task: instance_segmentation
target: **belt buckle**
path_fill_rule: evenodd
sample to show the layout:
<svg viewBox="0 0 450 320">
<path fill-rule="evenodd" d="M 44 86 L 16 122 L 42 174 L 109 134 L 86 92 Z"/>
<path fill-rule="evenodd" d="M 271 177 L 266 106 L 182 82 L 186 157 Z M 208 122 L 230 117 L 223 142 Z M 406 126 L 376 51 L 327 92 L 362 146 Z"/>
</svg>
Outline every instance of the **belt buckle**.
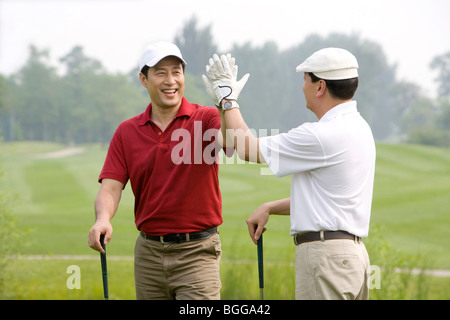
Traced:
<svg viewBox="0 0 450 320">
<path fill-rule="evenodd" d="M 182 242 L 182 236 L 183 234 L 178 233 L 176 234 L 171 234 L 170 237 L 175 239 L 173 240 L 175 241 L 167 241 L 169 242 L 164 241 L 164 237 L 166 236 L 160 236 L 160 242 L 163 244 L 165 244 L 173 242 L 178 243 Z M 190 237 L 189 233 L 186 233 L 186 241 L 190 241 Z"/>
<path fill-rule="evenodd" d="M 294 243 L 296 246 L 299 245 L 298 238 L 299 234 L 295 234 L 294 237 Z"/>
</svg>

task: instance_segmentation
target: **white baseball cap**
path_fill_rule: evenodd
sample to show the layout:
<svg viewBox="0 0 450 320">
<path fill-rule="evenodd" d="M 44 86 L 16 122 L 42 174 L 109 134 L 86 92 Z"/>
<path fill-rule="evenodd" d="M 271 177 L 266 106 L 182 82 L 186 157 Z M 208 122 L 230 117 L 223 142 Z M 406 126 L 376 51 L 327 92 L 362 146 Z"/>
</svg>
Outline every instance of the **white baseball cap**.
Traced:
<svg viewBox="0 0 450 320">
<path fill-rule="evenodd" d="M 139 66 L 139 73 L 145 65 L 152 67 L 156 65 L 160 61 L 164 58 L 170 56 L 174 56 L 180 59 L 184 66 L 187 64 L 183 58 L 180 50 L 175 44 L 168 42 L 158 42 L 150 44 L 146 47 L 140 59 Z"/>
<path fill-rule="evenodd" d="M 358 62 L 354 55 L 345 49 L 335 48 L 325 48 L 314 53 L 295 69 L 298 72 L 310 72 L 319 78 L 326 80 L 338 80 L 349 79 L 358 77 Z"/>
</svg>

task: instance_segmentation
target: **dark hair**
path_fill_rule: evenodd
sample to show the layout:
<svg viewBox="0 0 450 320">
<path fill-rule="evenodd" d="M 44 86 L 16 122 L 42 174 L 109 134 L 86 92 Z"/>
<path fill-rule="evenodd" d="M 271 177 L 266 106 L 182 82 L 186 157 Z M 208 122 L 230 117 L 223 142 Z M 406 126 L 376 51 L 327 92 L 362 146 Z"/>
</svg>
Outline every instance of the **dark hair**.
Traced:
<svg viewBox="0 0 450 320">
<path fill-rule="evenodd" d="M 143 65 L 145 66 L 141 69 L 141 73 L 143 73 L 145 77 L 146 79 L 148 75 L 148 71 L 150 67 L 146 65 Z"/>
<path fill-rule="evenodd" d="M 150 68 L 150 67 L 146 65 L 145 64 L 143 68 L 142 68 L 140 72 L 143 73 L 146 78 L 148 77 L 148 71 Z M 183 73 L 185 70 L 185 65 L 180 59 L 180 62 L 182 63 Z"/>
<path fill-rule="evenodd" d="M 312 73 L 310 71 L 309 74 L 313 83 L 314 83 L 320 80 L 324 80 L 329 91 L 332 96 L 339 99 L 343 100 L 347 100 L 352 99 L 357 89 L 359 81 L 358 77 L 349 79 L 339 80 L 327 80 L 319 78 Z"/>
</svg>

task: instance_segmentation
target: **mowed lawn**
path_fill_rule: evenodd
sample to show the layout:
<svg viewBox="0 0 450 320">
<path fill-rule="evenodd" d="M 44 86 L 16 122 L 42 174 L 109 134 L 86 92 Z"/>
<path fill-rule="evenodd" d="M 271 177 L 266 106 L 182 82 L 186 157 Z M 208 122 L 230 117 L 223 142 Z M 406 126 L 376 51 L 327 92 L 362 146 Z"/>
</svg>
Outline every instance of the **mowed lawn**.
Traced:
<svg viewBox="0 0 450 320">
<path fill-rule="evenodd" d="M 10 281 L 6 285 L 6 298 L 30 299 L 95 299 L 101 297 L 101 280 L 98 253 L 91 250 L 87 244 L 87 234 L 94 221 L 94 202 L 99 186 L 97 181 L 107 150 L 97 145 L 84 145 L 85 152 L 65 157 L 53 158 L 44 157 L 50 152 L 62 149 L 62 145 L 48 143 L 24 142 L 0 144 L 0 166 L 4 172 L 0 188 L 16 197 L 13 213 L 21 236 L 15 251 L 24 257 L 31 255 L 68 256 L 61 260 L 14 260 L 9 265 Z M 371 225 L 376 231 L 369 236 L 382 239 L 404 254 L 422 255 L 434 269 L 450 269 L 450 241 L 446 235 L 450 222 L 450 151 L 446 149 L 409 145 L 396 145 L 378 144 L 375 186 Z M 249 238 L 245 218 L 263 202 L 288 197 L 290 189 L 290 177 L 280 178 L 260 174 L 264 166 L 239 163 L 235 158 L 232 164 L 220 164 L 220 182 L 223 200 L 223 212 L 224 222 L 220 229 L 223 253 L 221 275 L 223 284 L 222 297 L 229 299 L 257 299 L 259 294 L 257 287 L 256 248 Z M 133 211 L 134 199 L 128 184 L 122 197 L 118 212 L 112 221 L 114 229 L 113 238 L 107 249 L 109 257 L 124 257 L 122 261 L 118 258 L 109 260 L 111 297 L 119 299 L 134 299 L 133 267 L 130 259 L 133 255 L 134 243 L 138 233 L 135 229 Z M 264 255 L 266 266 L 266 297 L 274 299 L 293 299 L 293 261 L 295 249 L 289 233 L 289 217 L 275 216 L 270 219 L 264 238 Z M 68 290 L 65 282 L 68 276 L 66 270 L 69 265 L 78 265 L 82 271 L 82 290 Z M 253 289 L 238 291 L 227 285 L 230 281 Z M 271 291 L 270 279 L 277 283 Z"/>
<path fill-rule="evenodd" d="M 378 145 L 374 197 L 372 219 L 372 223 L 381 226 L 384 236 L 392 245 L 405 252 L 423 254 L 439 268 L 450 269 L 450 239 L 446 234 L 450 226 L 450 149 L 442 149 L 422 146 L 400 145 Z"/>
</svg>

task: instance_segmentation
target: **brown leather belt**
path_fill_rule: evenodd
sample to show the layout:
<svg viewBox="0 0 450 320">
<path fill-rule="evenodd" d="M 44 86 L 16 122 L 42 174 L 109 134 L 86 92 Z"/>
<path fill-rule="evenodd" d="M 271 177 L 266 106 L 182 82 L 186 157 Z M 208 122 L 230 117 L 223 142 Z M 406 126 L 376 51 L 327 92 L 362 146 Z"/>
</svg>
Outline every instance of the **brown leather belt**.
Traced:
<svg viewBox="0 0 450 320">
<path fill-rule="evenodd" d="M 214 227 L 203 231 L 188 233 L 184 233 L 172 234 L 161 236 L 155 236 L 149 235 L 140 230 L 140 235 L 146 239 L 157 241 L 159 241 L 162 243 L 174 243 L 187 242 L 195 240 L 200 240 L 208 238 L 212 235 L 218 233 L 217 227 Z"/>
<path fill-rule="evenodd" d="M 339 240 L 343 239 L 354 240 L 359 242 L 362 239 L 348 232 L 344 231 L 321 231 L 317 232 L 310 232 L 299 234 L 294 234 L 294 242 L 296 246 L 303 243 L 316 241 L 335 240 Z"/>
</svg>

